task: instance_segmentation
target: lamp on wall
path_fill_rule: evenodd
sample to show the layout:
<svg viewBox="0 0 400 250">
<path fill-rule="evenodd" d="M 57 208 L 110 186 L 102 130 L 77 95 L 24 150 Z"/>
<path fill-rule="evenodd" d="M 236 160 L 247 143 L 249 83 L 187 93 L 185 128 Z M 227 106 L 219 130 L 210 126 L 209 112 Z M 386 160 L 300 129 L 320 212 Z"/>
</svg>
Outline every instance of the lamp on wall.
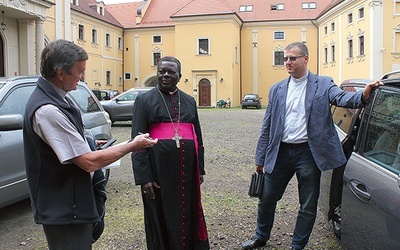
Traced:
<svg viewBox="0 0 400 250">
<path fill-rule="evenodd" d="M 223 79 L 223 78 L 220 78 L 220 82 L 222 85 Z"/>
<path fill-rule="evenodd" d="M 3 11 L 2 10 L 3 19 L 1 23 L 1 29 L 4 30 L 6 29 L 6 24 L 4 20 L 4 16 L 5 12 Z"/>
<path fill-rule="evenodd" d="M 184 83 L 187 84 L 188 83 L 188 79 L 186 78 L 185 77 Z"/>
</svg>

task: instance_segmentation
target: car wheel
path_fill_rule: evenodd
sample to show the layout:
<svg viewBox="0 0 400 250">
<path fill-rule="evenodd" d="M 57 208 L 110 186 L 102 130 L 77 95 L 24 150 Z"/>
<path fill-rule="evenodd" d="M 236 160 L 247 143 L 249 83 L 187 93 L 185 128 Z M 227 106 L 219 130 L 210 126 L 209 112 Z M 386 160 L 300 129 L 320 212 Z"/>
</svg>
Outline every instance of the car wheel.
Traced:
<svg viewBox="0 0 400 250">
<path fill-rule="evenodd" d="M 103 169 L 105 168 L 102 169 L 105 179 L 105 184 L 107 184 L 110 176 L 110 169 Z"/>
<path fill-rule="evenodd" d="M 332 220 L 332 226 L 335 236 L 339 239 L 341 239 L 341 205 L 339 205 L 339 206 L 335 208 L 333 217 L 335 218 L 333 219 Z"/>
<path fill-rule="evenodd" d="M 256 107 L 258 108 L 256 109 L 261 109 L 261 105 L 260 105 Z"/>
<path fill-rule="evenodd" d="M 242 105 L 241 108 L 244 109 L 246 108 Z"/>
</svg>

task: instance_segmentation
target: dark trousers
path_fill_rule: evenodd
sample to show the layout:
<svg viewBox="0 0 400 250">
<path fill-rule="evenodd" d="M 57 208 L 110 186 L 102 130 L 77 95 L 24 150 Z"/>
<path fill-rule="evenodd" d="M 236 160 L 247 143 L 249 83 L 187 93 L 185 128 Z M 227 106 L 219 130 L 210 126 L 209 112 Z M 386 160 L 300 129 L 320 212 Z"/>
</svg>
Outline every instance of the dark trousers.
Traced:
<svg viewBox="0 0 400 250">
<path fill-rule="evenodd" d="M 277 160 L 272 174 L 264 174 L 264 178 L 263 189 L 258 206 L 258 215 L 257 222 L 256 237 L 265 241 L 269 240 L 274 221 L 274 217 L 277 203 L 282 197 L 289 182 L 295 173 L 298 181 L 298 187 L 300 208 L 298 214 L 292 241 L 292 247 L 300 249 L 304 248 L 308 242 L 316 218 L 317 210 L 317 205 L 319 194 L 320 178 L 321 172 L 317 167 L 307 143 L 295 147 L 285 144 L 281 144 Z"/>
<path fill-rule="evenodd" d="M 47 239 L 49 250 L 92 250 L 92 224 L 72 224 L 70 225 L 43 225 L 44 231 Z"/>
</svg>

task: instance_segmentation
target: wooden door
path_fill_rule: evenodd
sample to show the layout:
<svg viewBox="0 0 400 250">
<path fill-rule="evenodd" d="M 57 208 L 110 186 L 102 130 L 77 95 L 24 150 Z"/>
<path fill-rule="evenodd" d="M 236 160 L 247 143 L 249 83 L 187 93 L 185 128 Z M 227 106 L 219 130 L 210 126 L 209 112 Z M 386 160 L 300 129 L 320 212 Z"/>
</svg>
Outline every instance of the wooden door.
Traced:
<svg viewBox="0 0 400 250">
<path fill-rule="evenodd" d="M 204 78 L 200 80 L 199 85 L 200 87 L 199 106 L 211 106 L 211 85 L 209 80 Z"/>
</svg>

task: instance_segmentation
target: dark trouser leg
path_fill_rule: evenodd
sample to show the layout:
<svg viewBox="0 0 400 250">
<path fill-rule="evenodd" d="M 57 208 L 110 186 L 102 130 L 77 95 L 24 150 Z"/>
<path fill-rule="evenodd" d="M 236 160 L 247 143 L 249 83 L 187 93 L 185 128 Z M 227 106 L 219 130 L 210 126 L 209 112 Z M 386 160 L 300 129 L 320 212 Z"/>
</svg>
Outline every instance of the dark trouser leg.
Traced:
<svg viewBox="0 0 400 250">
<path fill-rule="evenodd" d="M 93 224 L 74 224 L 72 225 L 43 225 L 44 231 L 47 239 L 48 245 L 50 250 L 92 250 L 92 230 Z"/>
<path fill-rule="evenodd" d="M 276 163 L 273 172 L 270 174 L 265 173 L 264 176 L 263 190 L 259 201 L 258 208 L 258 213 L 256 233 L 256 237 L 261 240 L 265 241 L 269 240 L 272 227 L 273 227 L 275 211 L 277 202 L 281 199 L 284 192 L 290 180 L 294 174 L 293 170 L 290 166 L 290 158 L 286 149 L 280 149 Z"/>
<path fill-rule="evenodd" d="M 294 156 L 297 158 L 295 169 L 298 182 L 300 205 L 292 242 L 292 247 L 300 249 L 303 249 L 307 244 L 313 228 L 317 212 L 317 205 L 319 196 L 320 182 L 321 171 L 317 167 L 308 146 L 303 149 L 298 151 L 298 155 Z"/>
</svg>

